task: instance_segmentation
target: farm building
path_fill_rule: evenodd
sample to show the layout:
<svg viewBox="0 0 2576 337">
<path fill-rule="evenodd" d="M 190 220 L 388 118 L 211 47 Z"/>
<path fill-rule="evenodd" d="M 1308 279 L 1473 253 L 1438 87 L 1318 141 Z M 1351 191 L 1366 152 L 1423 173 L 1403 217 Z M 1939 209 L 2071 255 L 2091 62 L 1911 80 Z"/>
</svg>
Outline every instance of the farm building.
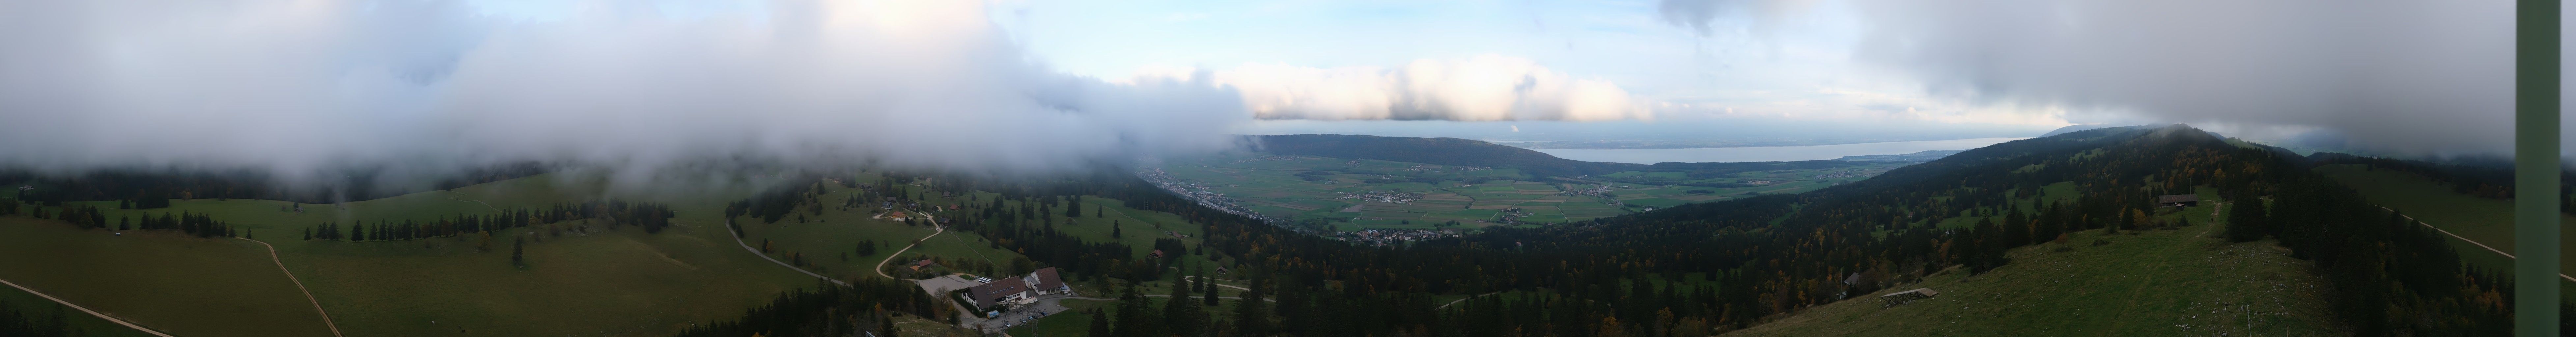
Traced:
<svg viewBox="0 0 2576 337">
<path fill-rule="evenodd" d="M 918 261 L 909 267 L 914 271 L 918 271 L 931 266 L 935 265 L 931 260 L 927 259 L 923 259 Z"/>
<path fill-rule="evenodd" d="M 1882 295 L 1881 299 L 1885 302 L 1884 306 L 1890 307 L 1906 303 L 1917 300 L 1930 298 L 1939 295 L 1938 291 L 1927 288 L 1916 289 Z"/>
<path fill-rule="evenodd" d="M 982 310 L 989 310 L 1006 305 L 1022 305 L 1035 300 L 1022 278 L 1005 277 L 992 282 L 974 286 L 967 291 L 967 295 L 973 300 L 975 308 Z"/>
<path fill-rule="evenodd" d="M 1068 293 L 1072 290 L 1069 284 L 1061 280 L 1055 267 L 1038 269 L 1025 277 L 1025 283 L 1030 285 L 1031 290 L 1041 295 L 1052 295 Z"/>
<path fill-rule="evenodd" d="M 966 293 L 973 302 L 974 307 L 979 310 L 996 310 L 1000 308 L 1026 305 L 1036 302 L 1041 295 L 1059 295 L 1071 293 L 1070 284 L 1062 281 L 1055 267 L 1041 269 L 1021 277 L 1004 277 L 970 288 Z"/>
<path fill-rule="evenodd" d="M 2200 200 L 2196 194 L 2187 194 L 2183 195 L 2167 195 L 2159 196 L 2157 203 L 2160 206 L 2173 207 L 2185 207 L 2196 206 Z"/>
</svg>

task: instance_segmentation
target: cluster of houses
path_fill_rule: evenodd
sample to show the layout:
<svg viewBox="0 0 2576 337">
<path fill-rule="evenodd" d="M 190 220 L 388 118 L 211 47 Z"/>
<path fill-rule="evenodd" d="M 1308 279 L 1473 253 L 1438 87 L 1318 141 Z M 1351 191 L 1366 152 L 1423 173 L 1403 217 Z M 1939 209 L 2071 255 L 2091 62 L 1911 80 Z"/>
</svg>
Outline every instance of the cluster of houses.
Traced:
<svg viewBox="0 0 2576 337">
<path fill-rule="evenodd" d="M 1262 220 L 1275 225 L 1279 223 L 1278 219 L 1262 215 L 1240 206 L 1234 205 L 1237 201 L 1218 193 L 1206 190 L 1205 186 L 1171 177 L 1163 170 L 1150 168 L 1137 172 L 1139 177 L 1161 188 L 1192 200 L 1202 205 L 1228 213 Z M 1300 227 L 1285 227 L 1293 230 Z"/>
<path fill-rule="evenodd" d="M 1371 190 L 1359 192 L 1343 192 L 1339 193 L 1339 199 L 1346 199 L 1401 204 L 1408 204 L 1423 197 L 1425 193 L 1410 193 L 1391 191 L 1384 191 Z"/>
<path fill-rule="evenodd" d="M 1273 156 L 1269 157 L 1251 159 L 1247 159 L 1230 162 L 1230 164 L 1239 164 L 1257 161 L 1262 161 L 1269 160 L 1267 161 L 1288 160 L 1294 160 L 1297 158 L 1284 156 Z"/>
<path fill-rule="evenodd" d="M 1434 230 L 1372 230 L 1364 230 L 1334 233 L 1334 238 L 1345 241 L 1377 245 L 1387 245 L 1404 242 L 1426 240 L 1458 236 L 1454 232 Z"/>
<path fill-rule="evenodd" d="M 1035 303 L 1040 295 L 1072 294 L 1072 287 L 1060 278 L 1055 267 L 1039 269 L 1024 276 L 995 279 L 970 288 L 964 293 L 978 311 L 996 311 Z"/>
</svg>

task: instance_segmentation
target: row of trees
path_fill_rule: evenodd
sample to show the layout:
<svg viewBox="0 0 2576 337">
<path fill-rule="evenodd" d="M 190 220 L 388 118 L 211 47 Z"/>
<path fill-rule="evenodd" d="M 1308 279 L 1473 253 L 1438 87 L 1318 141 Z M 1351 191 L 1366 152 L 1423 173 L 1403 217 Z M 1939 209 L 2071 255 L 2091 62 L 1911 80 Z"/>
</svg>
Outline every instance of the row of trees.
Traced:
<svg viewBox="0 0 2576 337">
<path fill-rule="evenodd" d="M 306 239 L 363 241 L 404 240 L 486 233 L 534 225 L 586 219 L 599 219 L 608 226 L 634 226 L 655 234 L 669 225 L 669 219 L 677 215 L 665 204 L 611 200 L 576 203 L 557 203 L 545 209 L 516 208 L 493 214 L 466 214 L 442 217 L 432 221 L 406 220 L 355 221 L 345 227 L 337 222 L 327 222 L 308 227 Z"/>
<path fill-rule="evenodd" d="M 816 290 L 799 290 L 784 294 L 736 319 L 691 327 L 677 335 L 682 337 L 793 336 L 861 336 L 865 333 L 883 337 L 898 336 L 893 324 L 897 313 L 926 318 L 944 317 L 953 320 L 954 313 L 948 306 L 937 302 L 915 285 L 901 280 L 870 278 L 856 281 L 846 288 L 826 283 L 818 286 Z"/>
<path fill-rule="evenodd" d="M 22 181 L 41 187 L 29 193 L 22 193 L 18 199 L 36 202 L 48 206 L 61 206 L 63 202 L 119 200 L 134 209 L 149 209 L 167 207 L 170 199 L 222 198 L 284 200 L 305 203 L 329 203 L 380 198 L 429 190 L 448 189 L 545 173 L 554 169 L 546 164 L 524 162 L 437 170 L 446 178 L 432 180 L 412 178 L 422 176 L 399 171 L 409 167 L 348 167 L 313 176 L 338 178 L 289 184 L 267 172 L 252 170 L 213 171 L 188 171 L 141 169 L 97 170 L 74 176 L 51 175 L 22 169 L 0 169 L 0 181 Z"/>
</svg>

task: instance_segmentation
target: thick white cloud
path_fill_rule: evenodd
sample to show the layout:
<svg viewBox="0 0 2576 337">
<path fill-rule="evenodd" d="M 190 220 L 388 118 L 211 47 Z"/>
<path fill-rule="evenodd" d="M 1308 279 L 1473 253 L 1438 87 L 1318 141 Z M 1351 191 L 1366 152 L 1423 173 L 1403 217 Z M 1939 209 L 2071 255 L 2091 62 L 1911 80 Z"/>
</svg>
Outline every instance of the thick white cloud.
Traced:
<svg viewBox="0 0 2576 337">
<path fill-rule="evenodd" d="M 2065 107 L 2081 121 L 2146 120 L 2193 123 L 2247 130 L 2320 128 L 2355 137 L 2362 144 L 2395 150 L 2441 153 L 2496 152 L 2509 147 L 2512 103 L 2512 3 L 2507 1 L 2357 1 L 2309 0 L 2259 1 L 2197 0 L 2125 1 L 1981 0 L 1955 1 L 1841 0 L 1815 7 L 1783 6 L 1804 0 L 1664 0 L 1661 14 L 1677 26 L 1699 28 L 1749 18 L 1721 13 L 1762 13 L 1762 8 L 1818 8 L 1849 11 L 1860 37 L 1851 49 L 1859 61 L 1898 68 L 1925 84 L 1931 93 L 1977 104 Z"/>
<path fill-rule="evenodd" d="M 1445 120 L 1468 121 L 1537 120 L 1597 121 L 1652 118 L 1652 112 L 1643 100 L 1607 80 L 1578 78 L 1546 68 L 1528 59 L 1493 55 L 1486 55 L 1454 60 L 1420 59 L 1399 68 L 1359 67 L 1317 68 L 1271 63 L 1251 63 L 1228 69 L 1205 71 L 1193 69 L 1148 70 L 1141 78 L 1204 78 L 1239 91 L 1246 108 L 1258 119 L 1372 120 Z"/>
<path fill-rule="evenodd" d="M 652 7 L 598 2 L 561 18 L 527 21 L 478 15 L 473 8 L 445 2 L 253 0 L 183 1 L 108 0 L 94 1 L 0 0 L 0 75 L 0 164 L 67 170 L 128 166 L 253 167 L 295 176 L 337 166 L 448 167 L 529 160 L 618 168 L 631 174 L 737 159 L 823 166 L 862 164 L 1003 174 L 1052 171 L 1104 160 L 1225 147 L 1229 127 L 1248 120 L 1237 95 L 1211 83 L 1170 80 L 1111 83 L 1049 71 L 1000 36 L 976 2 L 886 1 L 776 2 L 761 10 L 671 15 Z"/>
</svg>

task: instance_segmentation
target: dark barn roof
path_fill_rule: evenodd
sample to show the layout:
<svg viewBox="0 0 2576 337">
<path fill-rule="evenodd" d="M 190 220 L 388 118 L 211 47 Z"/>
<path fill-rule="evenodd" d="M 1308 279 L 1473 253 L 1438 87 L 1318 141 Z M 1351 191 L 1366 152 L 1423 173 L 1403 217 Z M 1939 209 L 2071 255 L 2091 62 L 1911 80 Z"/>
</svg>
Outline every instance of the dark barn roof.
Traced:
<svg viewBox="0 0 2576 337">
<path fill-rule="evenodd" d="M 1032 288 L 1039 290 L 1052 291 L 1057 289 L 1066 287 L 1066 284 L 1060 280 L 1056 267 L 1050 267 L 1037 270 L 1032 274 L 1037 282 Z"/>
<path fill-rule="evenodd" d="M 2196 202 L 2200 200 L 2197 194 L 2185 194 L 2183 195 L 2167 195 L 2159 196 L 2157 203 L 2162 204 L 2166 203 L 2187 202 Z"/>
<path fill-rule="evenodd" d="M 974 286 L 969 291 L 970 295 L 975 301 L 975 306 L 979 308 L 989 307 L 999 303 L 1001 299 L 1026 290 L 1024 283 L 1017 277 L 1004 277 L 990 283 Z"/>
</svg>

